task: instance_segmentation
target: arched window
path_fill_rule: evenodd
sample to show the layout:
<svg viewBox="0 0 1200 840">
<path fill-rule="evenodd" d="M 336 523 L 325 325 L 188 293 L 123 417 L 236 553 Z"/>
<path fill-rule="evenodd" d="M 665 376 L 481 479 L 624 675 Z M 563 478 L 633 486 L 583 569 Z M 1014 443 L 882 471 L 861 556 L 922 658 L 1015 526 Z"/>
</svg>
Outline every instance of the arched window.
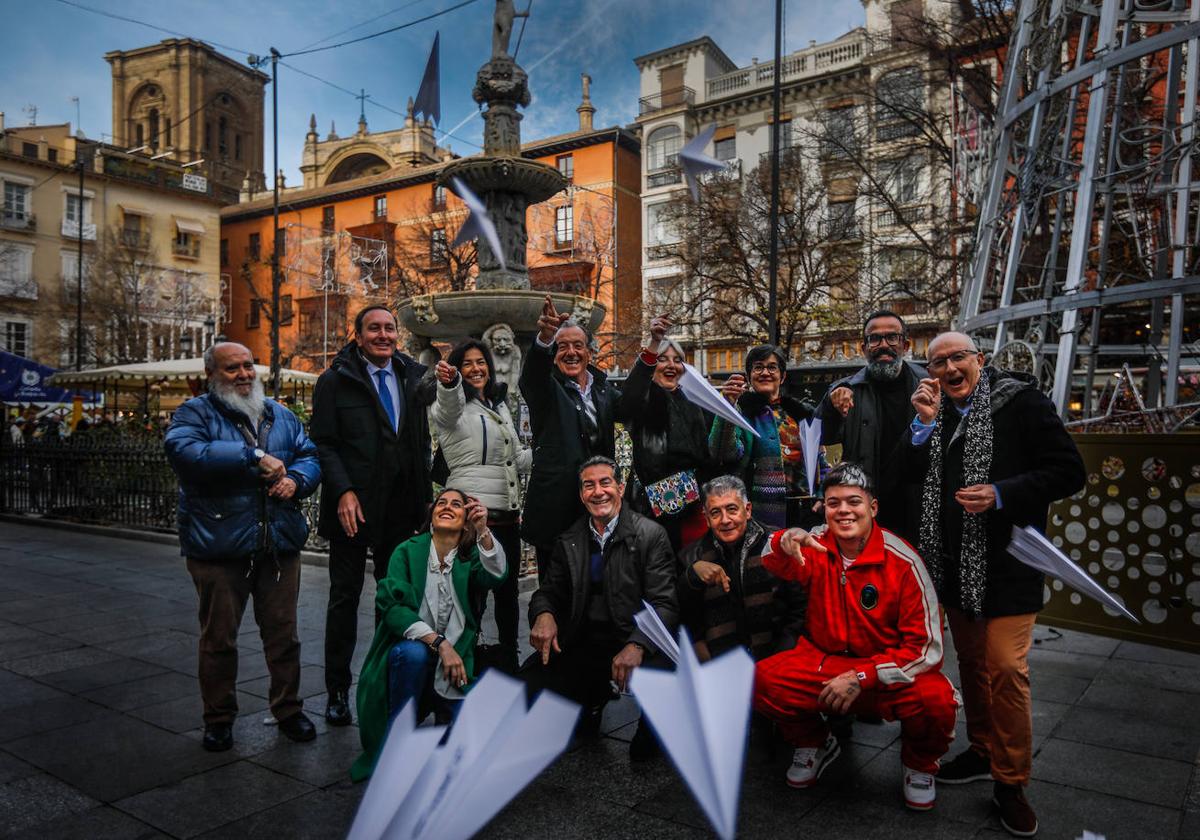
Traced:
<svg viewBox="0 0 1200 840">
<path fill-rule="evenodd" d="M 135 147 L 139 147 L 145 145 L 145 134 L 144 127 L 140 122 L 135 125 Z"/>
<path fill-rule="evenodd" d="M 234 138 L 235 142 L 235 159 L 239 161 L 242 159 L 242 134 L 236 134 Z"/>
<path fill-rule="evenodd" d="M 223 157 L 227 155 L 228 151 L 227 138 L 227 120 L 225 116 L 221 116 L 218 120 L 218 154 Z"/>
<path fill-rule="evenodd" d="M 649 136 L 647 144 L 647 171 L 654 171 L 674 166 L 677 161 L 677 155 L 681 145 L 681 129 L 673 124 L 655 129 Z"/>
<path fill-rule="evenodd" d="M 150 109 L 148 116 L 149 136 L 149 144 L 152 148 L 157 149 L 159 142 L 159 113 L 157 109 Z"/>
<path fill-rule="evenodd" d="M 163 121 L 164 127 L 164 144 L 169 147 L 172 145 L 171 134 L 171 121 L 169 117 L 164 117 Z"/>
</svg>

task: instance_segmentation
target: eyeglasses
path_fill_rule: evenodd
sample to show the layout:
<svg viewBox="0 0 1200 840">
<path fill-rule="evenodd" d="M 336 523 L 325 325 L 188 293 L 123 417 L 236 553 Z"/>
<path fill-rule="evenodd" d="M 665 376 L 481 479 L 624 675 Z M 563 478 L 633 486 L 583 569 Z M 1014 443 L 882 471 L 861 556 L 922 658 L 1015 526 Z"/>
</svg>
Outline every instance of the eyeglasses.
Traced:
<svg viewBox="0 0 1200 840">
<path fill-rule="evenodd" d="M 782 370 L 779 365 L 775 363 L 756 363 L 751 366 L 751 373 L 760 373 L 765 372 L 778 373 Z"/>
<path fill-rule="evenodd" d="M 946 369 L 948 363 L 953 363 L 956 367 L 963 364 L 968 359 L 977 355 L 979 351 L 975 350 L 961 350 L 930 361 L 927 366 L 929 372 L 938 373 Z"/>
<path fill-rule="evenodd" d="M 905 336 L 903 332 L 891 332 L 887 333 L 868 334 L 865 338 L 865 342 L 869 348 L 874 348 L 885 342 L 890 346 L 897 347 L 903 343 Z"/>
</svg>

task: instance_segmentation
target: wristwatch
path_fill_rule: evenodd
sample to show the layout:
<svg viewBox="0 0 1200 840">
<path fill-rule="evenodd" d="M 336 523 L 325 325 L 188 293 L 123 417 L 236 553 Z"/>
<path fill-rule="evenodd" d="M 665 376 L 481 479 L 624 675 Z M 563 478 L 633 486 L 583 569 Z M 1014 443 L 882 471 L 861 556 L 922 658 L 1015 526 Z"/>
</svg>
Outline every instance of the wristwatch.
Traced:
<svg viewBox="0 0 1200 840">
<path fill-rule="evenodd" d="M 440 645 L 447 640 L 445 636 L 441 634 L 438 634 L 433 641 L 429 643 L 429 647 L 436 656 L 440 651 Z"/>
<path fill-rule="evenodd" d="M 254 448 L 253 453 L 254 463 L 256 464 L 260 463 L 262 459 L 266 456 L 266 452 L 260 448 Z"/>
</svg>

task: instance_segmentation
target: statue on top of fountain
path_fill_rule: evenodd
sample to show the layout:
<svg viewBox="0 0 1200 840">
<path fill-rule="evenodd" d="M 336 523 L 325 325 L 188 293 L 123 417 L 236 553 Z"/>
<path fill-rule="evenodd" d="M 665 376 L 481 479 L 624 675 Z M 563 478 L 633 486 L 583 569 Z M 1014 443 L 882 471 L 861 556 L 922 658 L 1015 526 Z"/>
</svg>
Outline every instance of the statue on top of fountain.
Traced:
<svg viewBox="0 0 1200 840">
<path fill-rule="evenodd" d="M 516 12 L 513 0 L 496 0 L 496 7 L 494 15 L 492 58 L 509 57 L 508 47 L 515 18 L 528 18 L 530 11 Z"/>
</svg>

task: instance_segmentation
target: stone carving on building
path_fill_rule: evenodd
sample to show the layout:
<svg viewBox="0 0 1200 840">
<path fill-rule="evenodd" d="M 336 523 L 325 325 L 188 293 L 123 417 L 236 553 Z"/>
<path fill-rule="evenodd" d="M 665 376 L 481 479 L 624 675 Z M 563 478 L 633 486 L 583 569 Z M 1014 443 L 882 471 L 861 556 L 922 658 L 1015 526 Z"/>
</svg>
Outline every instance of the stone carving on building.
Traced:
<svg viewBox="0 0 1200 840">
<path fill-rule="evenodd" d="M 421 324 L 435 324 L 440 320 L 439 316 L 434 307 L 434 296 L 429 294 L 424 295 L 417 295 L 412 298 L 412 308 L 416 321 Z"/>
</svg>

